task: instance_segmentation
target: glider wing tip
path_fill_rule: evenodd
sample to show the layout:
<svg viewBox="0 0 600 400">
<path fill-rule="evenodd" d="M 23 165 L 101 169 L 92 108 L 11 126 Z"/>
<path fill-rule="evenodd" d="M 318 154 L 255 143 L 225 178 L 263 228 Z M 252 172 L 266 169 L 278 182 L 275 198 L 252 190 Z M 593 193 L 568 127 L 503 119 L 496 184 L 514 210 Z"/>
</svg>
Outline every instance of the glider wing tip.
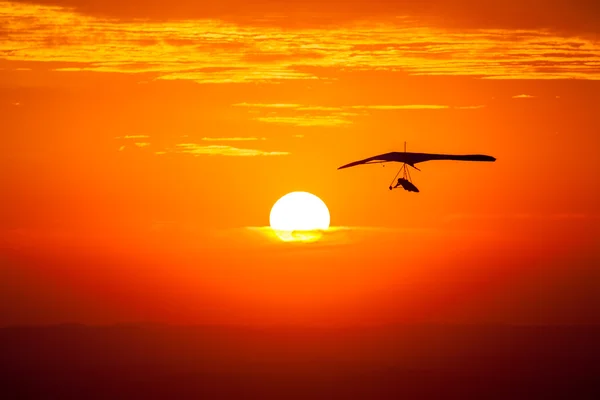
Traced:
<svg viewBox="0 0 600 400">
<path fill-rule="evenodd" d="M 479 157 L 480 161 L 484 161 L 495 162 L 496 160 L 496 158 L 492 156 L 486 155 L 480 155 L 476 157 Z"/>
<path fill-rule="evenodd" d="M 354 162 L 347 164 L 346 164 L 337 168 L 338 170 L 347 168 L 362 164 L 362 161 L 356 161 L 358 162 Z"/>
</svg>

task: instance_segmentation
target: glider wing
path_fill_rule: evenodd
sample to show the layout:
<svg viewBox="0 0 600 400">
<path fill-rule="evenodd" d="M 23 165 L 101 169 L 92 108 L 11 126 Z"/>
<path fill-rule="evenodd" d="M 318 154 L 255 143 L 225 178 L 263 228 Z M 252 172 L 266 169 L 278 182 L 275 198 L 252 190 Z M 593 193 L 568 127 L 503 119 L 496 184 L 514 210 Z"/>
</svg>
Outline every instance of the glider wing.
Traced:
<svg viewBox="0 0 600 400">
<path fill-rule="evenodd" d="M 417 163 L 435 160 L 473 161 L 486 162 L 492 162 L 496 160 L 495 158 L 487 155 L 481 155 L 477 154 L 473 155 L 459 155 L 437 154 L 398 152 L 390 152 L 350 163 L 337 168 L 342 169 L 359 165 L 375 163 L 396 162 L 404 163 L 413 166 Z"/>
</svg>

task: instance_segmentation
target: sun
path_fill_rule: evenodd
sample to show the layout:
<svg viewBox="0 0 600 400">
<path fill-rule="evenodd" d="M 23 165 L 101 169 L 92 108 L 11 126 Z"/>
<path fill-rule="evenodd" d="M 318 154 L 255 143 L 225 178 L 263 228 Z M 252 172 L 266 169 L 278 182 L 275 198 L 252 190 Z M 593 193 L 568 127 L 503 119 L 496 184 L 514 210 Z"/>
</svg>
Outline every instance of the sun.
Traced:
<svg viewBox="0 0 600 400">
<path fill-rule="evenodd" d="M 314 235 L 306 235 L 301 232 L 328 230 L 330 223 L 330 216 L 329 211 L 326 205 L 319 197 L 307 192 L 291 192 L 280 198 L 273 206 L 270 213 L 270 226 L 282 240 L 303 240 L 302 237 L 312 239 Z"/>
</svg>

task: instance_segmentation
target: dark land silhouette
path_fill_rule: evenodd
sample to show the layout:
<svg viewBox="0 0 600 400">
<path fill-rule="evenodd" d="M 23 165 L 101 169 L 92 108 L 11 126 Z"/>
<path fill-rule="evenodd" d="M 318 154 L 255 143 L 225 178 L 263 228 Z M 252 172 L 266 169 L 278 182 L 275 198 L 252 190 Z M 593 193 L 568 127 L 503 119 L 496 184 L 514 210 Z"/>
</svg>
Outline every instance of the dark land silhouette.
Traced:
<svg viewBox="0 0 600 400">
<path fill-rule="evenodd" d="M 244 327 L 185 327 L 145 324 L 106 326 L 61 325 L 44 327 L 9 327 L 0 329 L 0 355 L 2 366 L 0 397 L 4 399 L 68 399 L 398 399 L 600 399 L 600 386 L 597 381 L 600 356 L 600 326 L 474 326 L 430 325 L 369 328 Z"/>
</svg>

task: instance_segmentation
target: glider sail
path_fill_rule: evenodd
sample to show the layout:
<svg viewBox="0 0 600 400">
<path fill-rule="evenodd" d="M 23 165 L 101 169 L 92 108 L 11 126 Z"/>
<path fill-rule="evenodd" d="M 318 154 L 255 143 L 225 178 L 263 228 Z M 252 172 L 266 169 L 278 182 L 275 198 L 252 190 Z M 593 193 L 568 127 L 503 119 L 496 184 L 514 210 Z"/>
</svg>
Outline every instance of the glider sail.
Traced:
<svg viewBox="0 0 600 400">
<path fill-rule="evenodd" d="M 423 162 L 437 160 L 470 161 L 483 162 L 492 162 L 496 160 L 495 158 L 490 156 L 477 154 L 473 155 L 460 155 L 438 154 L 399 152 L 390 152 L 350 163 L 339 167 L 337 170 L 365 164 L 391 162 L 398 162 L 407 164 L 411 166 L 418 163 Z"/>
</svg>

